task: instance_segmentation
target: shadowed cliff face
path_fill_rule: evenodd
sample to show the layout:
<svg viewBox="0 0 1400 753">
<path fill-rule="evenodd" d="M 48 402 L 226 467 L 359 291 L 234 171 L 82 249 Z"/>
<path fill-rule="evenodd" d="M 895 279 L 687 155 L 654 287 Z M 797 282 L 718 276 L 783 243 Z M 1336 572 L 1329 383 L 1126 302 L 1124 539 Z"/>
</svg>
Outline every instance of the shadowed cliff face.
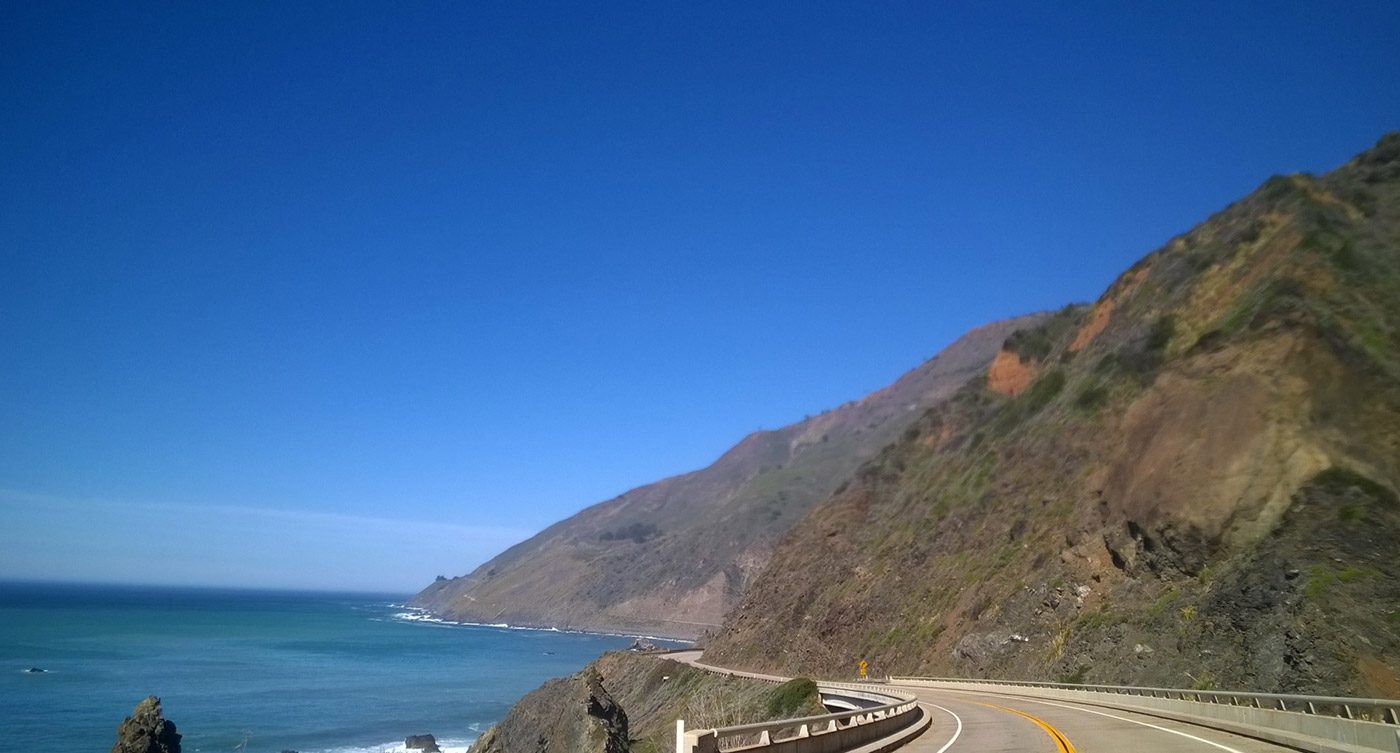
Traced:
<svg viewBox="0 0 1400 753">
<path fill-rule="evenodd" d="M 1134 265 L 1088 309 L 1068 309 L 1008 339 L 995 372 L 930 410 L 795 526 L 706 653 L 706 661 L 756 668 L 847 673 L 864 657 L 875 673 L 960 674 L 1390 696 L 1400 689 L 1400 509 L 1393 492 L 1400 484 L 1400 134 L 1393 134 L 1329 175 L 1278 177 Z"/>
<path fill-rule="evenodd" d="M 644 486 L 584 510 L 503 553 L 464 577 L 438 580 L 412 601 L 452 619 L 636 632 L 691 638 L 715 627 L 764 566 L 779 538 L 845 477 L 896 437 L 928 407 L 951 395 L 969 379 L 985 371 L 1007 336 L 1044 318 L 1036 314 L 978 327 L 885 389 L 785 428 L 751 434 L 705 469 Z"/>
</svg>

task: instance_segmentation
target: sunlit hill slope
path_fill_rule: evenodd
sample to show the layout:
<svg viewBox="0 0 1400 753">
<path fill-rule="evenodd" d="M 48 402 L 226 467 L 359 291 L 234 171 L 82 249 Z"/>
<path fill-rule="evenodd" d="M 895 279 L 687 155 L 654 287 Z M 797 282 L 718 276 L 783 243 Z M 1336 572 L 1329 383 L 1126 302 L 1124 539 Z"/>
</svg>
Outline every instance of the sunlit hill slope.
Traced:
<svg viewBox="0 0 1400 753">
<path fill-rule="evenodd" d="M 1009 339 L 993 370 L 922 416 L 793 528 L 706 653 L 707 661 L 735 666 L 846 674 L 863 657 L 876 673 L 960 674 L 1400 697 L 1400 344 L 1400 132 L 1326 175 L 1279 176 L 1132 266 L 1091 307 L 1068 309 Z"/>
</svg>

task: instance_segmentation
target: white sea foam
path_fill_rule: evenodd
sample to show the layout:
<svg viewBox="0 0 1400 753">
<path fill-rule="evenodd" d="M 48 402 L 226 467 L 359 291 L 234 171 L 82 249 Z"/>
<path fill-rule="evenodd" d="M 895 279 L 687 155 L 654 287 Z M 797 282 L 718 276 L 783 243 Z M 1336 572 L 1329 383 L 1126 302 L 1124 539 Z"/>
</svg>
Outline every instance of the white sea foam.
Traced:
<svg viewBox="0 0 1400 753">
<path fill-rule="evenodd" d="M 324 749 L 315 753 L 410 753 L 403 741 L 399 740 L 370 746 L 347 746 Z M 439 740 L 436 742 L 443 753 L 465 753 L 476 738 L 455 738 Z"/>
<path fill-rule="evenodd" d="M 486 623 L 448 620 L 438 617 L 425 609 L 393 604 L 388 607 L 411 610 L 393 613 L 392 617 L 402 621 L 422 624 L 425 623 L 437 625 L 503 629 L 519 631 L 561 633 L 583 635 L 596 635 L 612 637 L 640 638 L 683 646 L 691 645 L 690 641 L 672 638 L 634 633 L 609 632 L 568 629 L 553 627 L 520 626 L 507 623 Z"/>
</svg>

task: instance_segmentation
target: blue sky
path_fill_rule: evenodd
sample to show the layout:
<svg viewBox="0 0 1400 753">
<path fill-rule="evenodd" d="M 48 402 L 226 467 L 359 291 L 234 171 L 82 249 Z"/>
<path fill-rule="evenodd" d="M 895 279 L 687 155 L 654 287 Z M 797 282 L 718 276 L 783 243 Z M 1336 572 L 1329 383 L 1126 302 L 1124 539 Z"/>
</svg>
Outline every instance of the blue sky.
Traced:
<svg viewBox="0 0 1400 753">
<path fill-rule="evenodd" d="M 0 473 L 0 577 L 414 591 L 438 574 L 459 574 L 556 519 L 634 486 L 705 465 L 749 431 L 790 423 L 889 383 L 973 325 L 1096 296 L 1126 265 L 1279 172 L 1328 170 L 1400 124 L 1400 5 L 1393 2 L 1180 4 L 922 3 L 383 3 L 53 3 L 8 6 L 0 35 Z"/>
</svg>

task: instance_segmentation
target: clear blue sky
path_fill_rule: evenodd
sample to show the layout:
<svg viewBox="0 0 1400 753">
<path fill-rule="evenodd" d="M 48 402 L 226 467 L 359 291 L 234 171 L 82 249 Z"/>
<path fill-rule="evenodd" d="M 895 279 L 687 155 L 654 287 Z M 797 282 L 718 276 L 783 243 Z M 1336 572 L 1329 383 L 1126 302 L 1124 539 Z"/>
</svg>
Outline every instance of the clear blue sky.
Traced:
<svg viewBox="0 0 1400 753">
<path fill-rule="evenodd" d="M 749 431 L 789 423 L 885 385 L 979 322 L 1093 298 L 1128 264 L 1277 172 L 1328 170 L 1400 124 L 1400 3 L 832 3 L 828 2 L 9 3 L 0 33 L 0 577 L 414 590 L 439 574 L 459 574 L 558 518 L 642 483 L 705 465 Z"/>
</svg>

